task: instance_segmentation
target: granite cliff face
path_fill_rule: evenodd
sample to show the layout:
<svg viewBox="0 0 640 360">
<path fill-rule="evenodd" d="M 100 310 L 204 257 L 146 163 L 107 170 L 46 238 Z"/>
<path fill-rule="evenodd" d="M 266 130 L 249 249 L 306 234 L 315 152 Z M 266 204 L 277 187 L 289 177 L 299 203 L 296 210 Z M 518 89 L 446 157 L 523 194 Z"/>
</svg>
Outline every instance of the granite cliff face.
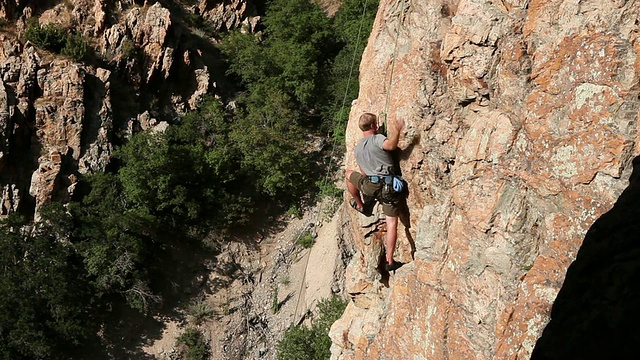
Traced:
<svg viewBox="0 0 640 360">
<path fill-rule="evenodd" d="M 350 210 L 353 237 L 358 252 L 347 269 L 347 291 L 353 299 L 342 318 L 332 328 L 332 359 L 528 359 L 551 318 L 551 309 L 568 271 L 594 222 L 610 210 L 629 183 L 633 157 L 640 153 L 638 138 L 640 47 L 638 40 L 640 8 L 638 1 L 612 0 L 430 0 L 418 2 L 382 0 L 360 68 L 360 94 L 352 109 L 347 132 L 347 149 L 351 149 L 360 137 L 356 119 L 366 110 L 389 120 L 402 117 L 407 122 L 401 141 L 400 164 L 404 178 L 409 181 L 408 215 L 400 226 L 396 259 L 410 263 L 389 276 L 377 270 L 385 227 L 369 235 L 366 221 Z M 584 336 L 581 343 L 549 338 L 545 343 L 565 343 L 564 357 L 539 350 L 540 358 L 571 359 L 571 351 L 589 343 L 591 337 Z M 580 252 L 594 259 L 610 239 L 601 236 L 610 225 L 600 226 L 600 243 Z M 637 250 L 627 241 L 603 261 Z M 582 262 L 574 273 L 588 278 L 594 265 Z M 581 332 L 580 321 L 575 318 L 555 328 L 571 333 L 566 324 L 574 323 L 573 332 Z M 614 271 L 597 275 L 600 282 L 614 281 Z M 630 288 L 627 275 L 616 280 L 618 289 Z M 616 330 L 621 323 L 604 320 L 598 323 Z M 618 320 L 632 307 L 616 306 Z M 352 152 L 346 158 L 347 168 L 356 166 Z M 592 312 L 585 318 L 608 317 L 604 311 L 598 315 Z M 581 286 L 565 284 L 568 294 Z M 604 308 L 616 300 L 605 300 L 599 303 Z M 634 274 L 637 267 L 624 267 Z M 564 310 L 572 303 L 565 301 Z"/>
</svg>

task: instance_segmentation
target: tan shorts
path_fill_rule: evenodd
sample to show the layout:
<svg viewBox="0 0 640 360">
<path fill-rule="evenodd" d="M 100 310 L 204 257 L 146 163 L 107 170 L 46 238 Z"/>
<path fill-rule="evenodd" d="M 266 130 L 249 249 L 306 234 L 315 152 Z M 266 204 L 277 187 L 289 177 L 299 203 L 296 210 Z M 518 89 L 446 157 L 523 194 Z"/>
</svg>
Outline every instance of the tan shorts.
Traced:
<svg viewBox="0 0 640 360">
<path fill-rule="evenodd" d="M 349 179 L 363 195 L 363 201 L 366 202 L 365 197 L 373 198 L 378 199 L 382 190 L 383 185 L 382 182 L 375 184 L 370 181 L 369 177 L 363 175 L 357 171 L 353 171 L 351 174 Z M 387 216 L 394 217 L 398 217 L 400 214 L 400 204 L 383 204 L 383 213 Z"/>
</svg>

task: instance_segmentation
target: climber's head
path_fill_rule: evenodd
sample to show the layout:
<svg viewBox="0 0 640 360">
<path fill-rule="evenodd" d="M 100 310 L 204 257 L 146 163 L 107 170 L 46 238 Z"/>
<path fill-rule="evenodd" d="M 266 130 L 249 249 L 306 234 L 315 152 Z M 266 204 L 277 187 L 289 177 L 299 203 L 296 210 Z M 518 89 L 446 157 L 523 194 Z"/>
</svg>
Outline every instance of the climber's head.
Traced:
<svg viewBox="0 0 640 360">
<path fill-rule="evenodd" d="M 371 113 L 365 113 L 360 116 L 359 121 L 359 127 L 363 132 L 377 128 L 377 116 Z"/>
</svg>

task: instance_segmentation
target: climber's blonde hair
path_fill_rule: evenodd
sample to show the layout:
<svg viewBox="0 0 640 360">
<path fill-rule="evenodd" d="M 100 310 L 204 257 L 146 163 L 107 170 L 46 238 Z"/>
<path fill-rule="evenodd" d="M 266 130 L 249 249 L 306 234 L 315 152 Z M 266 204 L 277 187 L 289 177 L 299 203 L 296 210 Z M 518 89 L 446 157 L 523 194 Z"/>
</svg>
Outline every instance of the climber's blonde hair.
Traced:
<svg viewBox="0 0 640 360">
<path fill-rule="evenodd" d="M 360 116 L 359 121 L 359 126 L 360 130 L 365 131 L 367 131 L 373 128 L 374 124 L 377 124 L 377 118 L 375 114 L 369 113 L 365 113 Z"/>
</svg>

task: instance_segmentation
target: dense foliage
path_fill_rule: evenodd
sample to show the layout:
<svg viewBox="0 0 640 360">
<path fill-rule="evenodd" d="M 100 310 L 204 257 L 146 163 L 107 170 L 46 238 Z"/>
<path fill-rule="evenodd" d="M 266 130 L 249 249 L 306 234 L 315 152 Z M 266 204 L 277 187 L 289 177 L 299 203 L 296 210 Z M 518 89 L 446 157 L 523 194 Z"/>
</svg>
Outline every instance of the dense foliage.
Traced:
<svg viewBox="0 0 640 360">
<path fill-rule="evenodd" d="M 344 135 L 350 109 L 349 105 L 358 95 L 359 63 L 369 35 L 378 6 L 378 1 L 344 0 L 340 9 L 333 20 L 333 28 L 336 41 L 340 49 L 333 60 L 325 90 L 330 96 L 321 106 L 320 111 L 325 119 L 324 126 L 332 135 L 336 143 L 344 144 Z"/>
<path fill-rule="evenodd" d="M 299 124 L 309 131 L 323 130 L 339 137 L 338 141 L 342 141 L 348 113 L 344 106 L 357 97 L 358 85 L 358 64 L 377 9 L 377 1 L 345 0 L 340 10 L 333 19 L 328 19 L 316 4 L 307 0 L 274 0 L 269 3 L 264 19 L 265 31 L 259 38 L 251 34 L 233 33 L 221 44 L 221 50 L 229 59 L 231 73 L 239 77 L 246 90 L 238 99 L 240 105 L 256 118 L 267 118 L 264 113 L 266 109 L 280 108 L 278 121 Z M 315 128 L 310 125 L 321 125 Z"/>
<path fill-rule="evenodd" d="M 88 45 L 80 34 L 74 33 L 54 24 L 41 25 L 36 21 L 30 21 L 24 35 L 26 39 L 38 47 L 67 56 L 76 61 L 82 60 L 88 54 Z"/>
<path fill-rule="evenodd" d="M 235 187 L 241 187 L 238 178 L 241 174 L 235 170 L 240 160 L 238 154 L 226 144 L 229 130 L 220 106 L 215 101 L 206 102 L 202 110 L 190 114 L 183 119 L 182 123 L 169 128 L 165 133 L 139 133 L 133 136 L 127 144 L 122 147 L 117 155 L 124 163 L 118 173 L 125 194 L 131 202 L 131 206 L 135 211 L 155 216 L 173 224 L 192 224 L 202 219 L 210 218 L 216 211 L 223 214 L 218 223 L 232 222 L 239 217 L 227 204 L 246 205 L 245 201 L 239 196 L 229 201 L 229 190 Z"/>
<path fill-rule="evenodd" d="M 0 223 L 0 261 L 2 272 L 0 279 L 0 293 L 2 297 L 0 304 L 0 359 L 31 359 L 62 358 L 65 347 L 80 343 L 92 329 L 92 313 L 96 310 L 92 304 L 89 280 L 83 270 L 82 259 L 68 242 L 69 220 L 66 216 L 52 215 L 45 209 L 42 221 L 36 225 L 27 226 L 25 220 L 18 217 L 11 217 Z"/>
<path fill-rule="evenodd" d="M 302 133 L 297 125 L 279 122 L 284 115 L 277 112 L 282 109 L 275 105 L 273 114 L 270 109 L 264 109 L 264 114 L 274 119 L 272 123 L 257 119 L 242 111 L 232 114 L 225 112 L 217 100 L 209 99 L 204 102 L 201 109 L 190 113 L 164 133 L 138 133 L 117 153 L 124 163 L 117 175 L 134 211 L 150 214 L 176 226 L 184 225 L 226 228 L 246 222 L 258 200 L 287 202 L 288 199 L 299 199 L 306 191 L 305 186 L 309 179 L 308 161 L 300 150 L 303 143 Z"/>
<path fill-rule="evenodd" d="M 72 243 L 79 256 L 83 259 L 84 271 L 91 282 L 93 292 L 100 302 L 112 301 L 113 294 L 124 299 L 134 308 L 144 312 L 159 298 L 148 287 L 148 271 L 160 249 L 157 245 L 162 239 L 158 234 L 162 232 L 164 226 L 156 217 L 144 212 L 135 211 L 118 178 L 111 174 L 97 174 L 88 179 L 92 190 L 79 204 L 75 203 L 70 204 L 68 213 L 74 222 L 71 237 Z"/>
<path fill-rule="evenodd" d="M 42 209 L 38 223 L 13 216 L 0 222 L 0 351 L 0 359 L 45 359 L 68 358 L 76 347 L 87 344 L 112 314 L 114 308 L 124 304 L 143 313 L 154 311 L 162 296 L 151 275 L 160 267 L 163 252 L 223 233 L 248 222 L 256 211 L 282 211 L 298 204 L 312 192 L 337 193 L 325 183 L 317 180 L 324 176 L 322 163 L 308 144 L 309 135 L 330 135 L 339 139 L 346 117 L 339 104 L 350 103 L 357 94 L 357 66 L 377 5 L 372 1 L 362 18 L 362 0 L 346 0 L 335 18 L 329 19 L 314 3 L 307 0 L 273 0 L 268 2 L 261 35 L 232 33 L 219 44 L 229 63 L 229 77 L 239 85 L 232 98 L 222 101 L 210 98 L 202 102 L 200 108 L 173 122 L 165 132 L 146 132 L 134 134 L 118 149 L 110 172 L 83 177 L 76 192 L 83 196 L 65 205 L 54 203 Z M 292 327 L 279 349 L 287 358 L 323 358 L 328 350 L 328 328 L 345 306 L 332 301 L 320 304 L 321 315 L 311 328 Z M 76 58 L 82 58 L 88 48 L 81 37 L 52 25 L 41 26 L 34 22 L 26 30 L 25 37 L 37 46 Z M 193 349 L 194 359 L 207 352 L 204 340 L 192 332 L 184 336 L 183 345 Z M 299 351 L 313 351 L 312 357 L 296 357 Z"/>
<path fill-rule="evenodd" d="M 328 335 L 331 326 L 342 314 L 348 302 L 336 296 L 329 299 L 325 299 L 318 303 L 318 316 L 312 323 L 310 327 L 303 325 L 295 325 L 287 329 L 283 338 L 278 345 L 278 360 L 324 360 L 330 358 L 330 352 L 331 340 Z"/>
</svg>

